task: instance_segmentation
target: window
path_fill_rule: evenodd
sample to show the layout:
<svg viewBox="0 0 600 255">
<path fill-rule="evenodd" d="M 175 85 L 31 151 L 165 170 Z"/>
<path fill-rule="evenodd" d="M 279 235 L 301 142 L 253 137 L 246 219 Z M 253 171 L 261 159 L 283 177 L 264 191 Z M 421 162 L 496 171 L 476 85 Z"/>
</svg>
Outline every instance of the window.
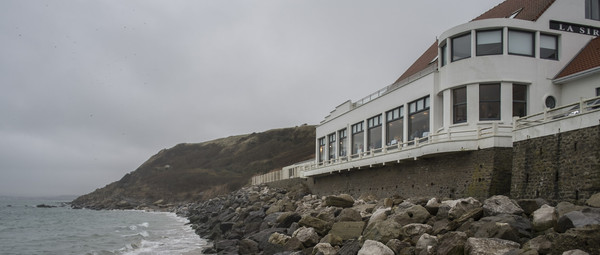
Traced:
<svg viewBox="0 0 600 255">
<path fill-rule="evenodd" d="M 447 63 L 447 55 L 446 57 L 447 49 L 447 45 L 445 44 L 440 47 L 441 62 L 441 66 L 445 66 Z"/>
<path fill-rule="evenodd" d="M 534 33 L 530 32 L 514 30 L 509 30 L 508 35 L 508 53 L 510 54 L 528 56 L 534 56 Z"/>
<path fill-rule="evenodd" d="M 541 34 L 540 37 L 540 58 L 545 59 L 559 60 L 558 59 L 558 40 L 557 36 L 551 35 Z"/>
<path fill-rule="evenodd" d="M 368 148 L 369 150 L 378 149 L 382 147 L 382 128 L 381 115 L 379 115 L 368 119 Z"/>
<path fill-rule="evenodd" d="M 318 139 L 319 149 L 318 159 L 319 163 L 323 162 L 325 154 L 324 148 L 325 150 L 325 137 L 323 137 Z"/>
<path fill-rule="evenodd" d="M 503 52 L 502 30 L 491 30 L 487 31 L 477 31 L 476 35 L 477 46 L 476 50 L 477 56 L 492 55 L 502 54 Z"/>
<path fill-rule="evenodd" d="M 596 89 L 596 96 L 600 96 L 600 87 L 599 87 L 597 88 Z"/>
<path fill-rule="evenodd" d="M 353 125 L 352 126 L 352 146 L 351 151 L 352 149 L 352 154 L 355 154 L 362 153 L 364 148 L 364 132 L 363 122 L 360 122 Z"/>
<path fill-rule="evenodd" d="M 479 87 L 479 94 L 480 106 L 479 110 L 480 120 L 500 120 L 500 106 L 501 108 L 500 99 L 500 84 L 481 84 Z"/>
<path fill-rule="evenodd" d="M 458 88 L 453 90 L 453 95 L 452 99 L 453 105 L 453 123 L 455 124 L 459 123 L 463 123 L 467 121 L 467 92 L 466 87 L 461 87 L 463 88 Z"/>
<path fill-rule="evenodd" d="M 587 19 L 600 20 L 600 0 L 586 0 L 585 5 L 585 18 Z"/>
<path fill-rule="evenodd" d="M 329 160 L 337 158 L 336 157 L 336 135 L 337 134 L 333 133 L 329 135 L 328 136 L 328 145 L 329 143 L 328 158 Z"/>
<path fill-rule="evenodd" d="M 524 85 L 513 84 L 513 115 L 511 116 L 515 116 L 522 117 L 527 115 L 527 87 L 528 86 Z"/>
<path fill-rule="evenodd" d="M 386 134 L 386 145 L 394 145 L 402 143 L 403 137 L 403 116 L 404 110 L 403 106 L 402 106 L 395 109 L 391 110 L 386 113 L 386 121 L 387 125 Z"/>
<path fill-rule="evenodd" d="M 470 33 L 452 39 L 452 61 L 457 61 L 462 59 L 469 58 L 471 55 L 471 35 Z"/>
<path fill-rule="evenodd" d="M 408 125 L 409 140 L 413 140 L 416 138 L 421 138 L 429 136 L 429 107 L 430 105 L 429 100 L 429 96 L 428 96 L 410 103 L 409 104 L 409 113 L 410 117 Z"/>
<path fill-rule="evenodd" d="M 342 157 L 346 156 L 347 136 L 347 130 L 345 129 L 341 129 L 343 130 L 338 131 L 339 139 L 339 147 L 338 145 L 339 156 Z"/>
</svg>

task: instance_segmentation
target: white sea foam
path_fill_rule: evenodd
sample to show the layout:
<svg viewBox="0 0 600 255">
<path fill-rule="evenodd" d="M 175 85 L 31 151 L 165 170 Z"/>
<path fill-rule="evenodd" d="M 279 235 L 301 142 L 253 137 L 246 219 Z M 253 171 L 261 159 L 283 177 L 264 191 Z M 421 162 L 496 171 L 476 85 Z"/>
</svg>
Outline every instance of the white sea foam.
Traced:
<svg viewBox="0 0 600 255">
<path fill-rule="evenodd" d="M 147 222 L 143 222 L 145 223 L 138 224 L 138 226 L 148 228 L 149 227 L 149 223 Z"/>
</svg>

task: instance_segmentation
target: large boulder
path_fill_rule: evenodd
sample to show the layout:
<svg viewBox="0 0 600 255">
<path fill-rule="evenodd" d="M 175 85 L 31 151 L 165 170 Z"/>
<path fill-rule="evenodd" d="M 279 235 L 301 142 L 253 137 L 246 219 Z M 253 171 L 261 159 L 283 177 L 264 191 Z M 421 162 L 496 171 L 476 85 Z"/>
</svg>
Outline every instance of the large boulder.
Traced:
<svg viewBox="0 0 600 255">
<path fill-rule="evenodd" d="M 361 249 L 361 245 L 359 241 L 357 240 L 347 240 L 338 251 L 338 255 L 356 255 L 359 251 Z"/>
<path fill-rule="evenodd" d="M 558 234 L 554 232 L 538 236 L 530 240 L 524 244 L 523 245 L 522 249 L 525 250 L 534 250 L 538 252 L 540 254 L 550 254 L 552 251 L 552 244 L 558 235 Z"/>
<path fill-rule="evenodd" d="M 482 207 L 482 204 L 477 199 L 470 197 L 468 198 L 453 200 L 443 201 L 442 204 L 447 204 L 450 208 L 448 212 L 448 217 L 451 219 L 455 219 L 459 218 L 464 214 L 478 208 Z M 438 213 L 439 215 L 439 210 Z"/>
<path fill-rule="evenodd" d="M 276 220 L 277 226 L 277 227 L 284 228 L 289 228 L 294 222 L 298 222 L 301 218 L 300 214 L 299 214 L 295 212 L 285 212 L 280 214 Z"/>
<path fill-rule="evenodd" d="M 518 205 L 516 201 L 512 200 L 506 196 L 501 195 L 497 195 L 489 198 L 485 200 L 483 204 L 484 216 L 493 216 L 501 214 L 516 214 L 518 215 L 524 212 L 522 208 Z"/>
<path fill-rule="evenodd" d="M 335 219 L 335 221 L 339 222 L 342 221 L 362 221 L 362 217 L 360 213 L 357 211 L 351 208 L 344 208 L 340 213 Z"/>
<path fill-rule="evenodd" d="M 327 243 L 318 243 L 313 249 L 312 254 L 332 255 L 336 255 L 337 253 L 337 249 L 333 247 L 332 246 L 331 244 Z"/>
<path fill-rule="evenodd" d="M 386 246 L 393 250 L 395 254 L 400 254 L 403 249 L 407 248 L 412 247 L 411 242 L 401 241 L 398 239 L 390 239 L 386 244 Z"/>
<path fill-rule="evenodd" d="M 362 235 L 365 225 L 364 221 L 343 221 L 334 223 L 332 229 L 328 233 L 333 234 L 342 238 L 342 240 L 356 239 Z"/>
<path fill-rule="evenodd" d="M 501 215 L 493 216 L 481 218 L 481 219 L 468 225 L 466 224 L 457 230 L 466 232 L 470 236 L 482 238 L 496 238 L 518 242 L 524 242 L 531 237 L 531 233 L 532 227 L 531 223 L 528 219 L 521 216 L 509 214 L 503 214 Z"/>
<path fill-rule="evenodd" d="M 534 231 L 540 232 L 552 228 L 556 225 L 557 221 L 557 215 L 556 210 L 554 207 L 546 205 L 542 205 L 541 208 L 533 212 L 533 227 Z"/>
<path fill-rule="evenodd" d="M 292 236 L 297 238 L 305 247 L 310 247 L 318 243 L 320 239 L 318 234 L 317 233 L 314 228 L 301 227 L 295 231 Z"/>
<path fill-rule="evenodd" d="M 573 211 L 580 211 L 584 209 L 584 207 L 575 205 L 569 202 L 566 202 L 562 201 L 564 202 L 559 202 L 555 207 L 558 214 L 558 217 L 559 219 L 566 214 Z"/>
<path fill-rule="evenodd" d="M 314 228 L 319 234 L 324 235 L 330 230 L 331 226 L 332 225 L 328 222 L 315 217 L 308 215 L 304 215 L 298 223 L 300 227 L 301 226 L 307 227 Z"/>
<path fill-rule="evenodd" d="M 600 240 L 600 225 L 590 225 L 582 227 L 569 229 L 564 233 L 559 235 L 554 241 L 552 245 L 552 254 L 560 254 L 563 252 L 575 249 L 580 249 L 589 253 L 590 254 L 600 254 L 600 242 L 597 240 Z"/>
<path fill-rule="evenodd" d="M 534 211 L 540 208 L 544 204 L 548 205 L 549 203 L 545 200 L 541 198 L 538 198 L 534 199 L 521 199 L 517 201 L 518 204 L 523 210 L 527 215 L 531 215 Z"/>
<path fill-rule="evenodd" d="M 431 234 L 433 229 L 432 226 L 426 224 L 412 223 L 414 224 L 409 224 L 402 227 L 400 231 L 401 235 L 406 238 L 411 239 L 412 243 L 416 243 L 421 236 L 422 235 L 426 233 Z"/>
<path fill-rule="evenodd" d="M 239 241 L 238 246 L 238 250 L 240 254 L 254 254 L 258 253 L 258 243 L 250 239 L 243 239 Z"/>
<path fill-rule="evenodd" d="M 598 208 L 600 207 L 600 193 L 596 193 L 586 200 L 586 205 Z"/>
<path fill-rule="evenodd" d="M 431 216 L 429 212 L 423 206 L 419 205 L 414 205 L 405 209 L 400 209 L 395 213 L 394 218 L 400 225 L 404 225 L 414 223 L 425 223 Z"/>
<path fill-rule="evenodd" d="M 325 199 L 325 206 L 330 206 L 346 208 L 351 207 L 353 206 L 355 201 L 354 200 L 351 195 L 345 194 L 340 194 L 342 195 L 334 196 L 327 196 Z"/>
<path fill-rule="evenodd" d="M 342 238 L 334 234 L 330 233 L 329 233 L 320 240 L 319 243 L 328 243 L 332 245 L 333 246 L 338 246 L 342 244 L 343 242 Z"/>
<path fill-rule="evenodd" d="M 374 211 L 369 219 L 368 224 L 369 225 L 373 223 L 386 220 L 389 214 L 390 216 L 391 212 L 391 208 L 381 208 Z"/>
<path fill-rule="evenodd" d="M 472 237 L 467 239 L 465 246 L 465 254 L 482 255 L 502 255 L 520 248 L 520 244 L 515 242 L 494 238 L 474 238 Z"/>
<path fill-rule="evenodd" d="M 571 250 L 563 252 L 562 255 L 588 255 L 590 254 L 586 252 L 578 249 L 573 249 L 575 250 Z"/>
<path fill-rule="evenodd" d="M 557 225 L 556 231 L 562 233 L 566 231 L 571 228 L 576 228 L 585 226 L 590 225 L 595 225 L 600 224 L 600 209 L 593 208 L 587 208 L 580 211 L 572 211 L 563 215 L 563 216 L 559 218 Z"/>
<path fill-rule="evenodd" d="M 276 244 L 283 246 L 286 244 L 286 243 L 291 237 L 284 234 L 275 232 L 276 233 L 271 234 L 271 235 L 268 240 L 269 243 Z"/>
<path fill-rule="evenodd" d="M 438 240 L 437 254 L 442 255 L 464 255 L 464 247 L 468 237 L 466 233 L 462 232 L 448 232 L 440 237 Z"/>
<path fill-rule="evenodd" d="M 382 255 L 395 255 L 393 251 L 388 247 L 384 244 L 380 242 L 372 240 L 366 240 L 363 245 L 361 249 L 358 251 L 358 255 L 375 255 L 373 254 Z"/>
<path fill-rule="evenodd" d="M 386 243 L 391 239 L 397 239 L 401 233 L 401 229 L 399 224 L 390 218 L 389 220 L 383 221 L 379 221 L 368 225 L 365 229 L 363 233 L 364 238 L 366 239 L 378 241 Z"/>
<path fill-rule="evenodd" d="M 420 236 L 420 237 L 416 243 L 416 245 L 415 250 L 417 254 L 435 254 L 434 249 L 434 247 L 436 247 L 438 242 L 438 238 L 435 236 L 430 235 L 426 233 L 425 233 Z"/>
</svg>

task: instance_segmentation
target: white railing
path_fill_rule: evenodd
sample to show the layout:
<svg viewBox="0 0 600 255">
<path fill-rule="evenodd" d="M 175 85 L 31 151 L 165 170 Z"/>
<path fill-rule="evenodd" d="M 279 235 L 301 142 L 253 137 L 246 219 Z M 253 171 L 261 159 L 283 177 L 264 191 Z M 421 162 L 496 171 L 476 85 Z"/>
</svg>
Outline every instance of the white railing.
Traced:
<svg viewBox="0 0 600 255">
<path fill-rule="evenodd" d="M 316 163 L 312 160 L 295 164 L 273 172 L 252 177 L 252 184 L 257 184 L 292 178 L 306 177 L 318 173 L 326 173 L 328 169 L 334 169 L 349 165 L 356 167 L 368 166 L 373 162 L 385 163 L 387 159 L 402 160 L 416 157 L 416 153 L 410 153 L 428 147 L 435 147 L 431 150 L 425 151 L 423 155 L 438 153 L 440 149 L 433 146 L 440 147 L 444 144 L 456 144 L 448 149 L 454 151 L 463 150 L 465 142 L 475 142 L 471 149 L 482 148 L 487 146 L 480 147 L 479 141 L 489 138 L 512 139 L 515 131 L 547 123 L 566 119 L 577 115 L 595 111 L 600 112 L 600 96 L 588 99 L 582 99 L 578 102 L 546 110 L 542 112 L 514 119 L 512 125 L 502 125 L 495 122 L 484 125 L 480 124 L 474 129 L 464 129 L 464 127 L 451 127 L 446 131 L 441 128 L 437 133 L 392 145 L 387 145 L 383 147 Z M 386 160 L 370 160 L 383 158 Z"/>
<path fill-rule="evenodd" d="M 513 119 L 513 129 L 517 130 L 550 122 L 560 120 L 564 118 L 593 111 L 597 111 L 600 110 L 600 96 L 588 99 L 582 99 L 578 102 L 554 108 L 555 109 L 546 109 L 542 112 L 518 118 Z"/>
</svg>

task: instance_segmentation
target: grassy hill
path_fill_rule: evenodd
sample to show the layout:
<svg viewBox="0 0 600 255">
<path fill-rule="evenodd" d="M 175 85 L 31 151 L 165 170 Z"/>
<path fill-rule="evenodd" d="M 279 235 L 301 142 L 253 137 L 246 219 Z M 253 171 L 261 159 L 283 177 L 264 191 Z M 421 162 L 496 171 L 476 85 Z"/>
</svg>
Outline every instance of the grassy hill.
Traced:
<svg viewBox="0 0 600 255">
<path fill-rule="evenodd" d="M 279 169 L 285 166 L 314 157 L 315 126 L 304 125 L 299 127 L 270 130 L 265 132 L 234 136 L 201 143 L 176 145 L 172 148 L 162 150 L 155 155 L 151 157 L 134 171 L 126 175 L 120 180 L 112 183 L 89 194 L 80 197 L 73 201 L 73 207 L 85 207 L 97 209 L 122 208 L 141 208 L 153 205 L 196 201 L 205 199 L 234 190 L 248 183 L 251 176 Z"/>
</svg>

